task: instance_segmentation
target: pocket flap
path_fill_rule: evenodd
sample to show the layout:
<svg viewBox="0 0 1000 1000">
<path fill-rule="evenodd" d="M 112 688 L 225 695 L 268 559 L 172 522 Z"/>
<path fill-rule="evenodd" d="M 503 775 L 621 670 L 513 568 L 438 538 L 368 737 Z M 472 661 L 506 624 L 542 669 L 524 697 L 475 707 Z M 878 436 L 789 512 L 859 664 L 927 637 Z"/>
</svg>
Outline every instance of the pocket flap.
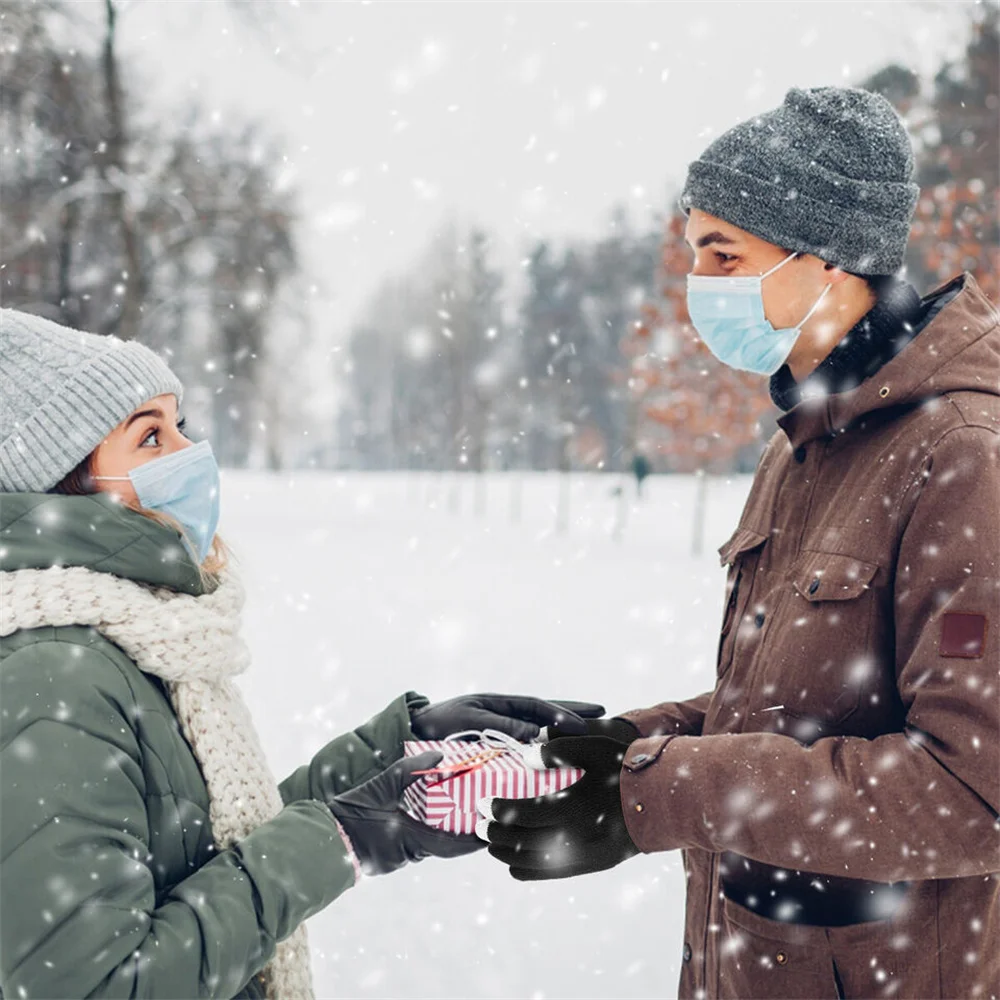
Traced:
<svg viewBox="0 0 1000 1000">
<path fill-rule="evenodd" d="M 817 552 L 804 554 L 794 574 L 793 585 L 796 591 L 809 602 L 818 602 L 854 599 L 861 596 L 868 588 L 878 569 L 878 565 L 860 560 L 851 556 Z"/>
<path fill-rule="evenodd" d="M 768 536 L 745 527 L 739 526 L 729 540 L 718 549 L 720 557 L 720 564 L 724 566 L 734 562 L 737 557 L 743 553 L 750 551 L 762 545 L 766 541 Z"/>
</svg>

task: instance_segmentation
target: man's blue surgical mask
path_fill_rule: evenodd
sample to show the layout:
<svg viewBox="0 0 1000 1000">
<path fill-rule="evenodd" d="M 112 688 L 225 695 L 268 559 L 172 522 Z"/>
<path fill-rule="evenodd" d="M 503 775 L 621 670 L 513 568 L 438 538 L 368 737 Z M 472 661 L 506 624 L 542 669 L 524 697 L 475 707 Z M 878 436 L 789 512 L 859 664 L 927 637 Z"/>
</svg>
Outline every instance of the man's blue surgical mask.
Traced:
<svg viewBox="0 0 1000 1000">
<path fill-rule="evenodd" d="M 831 287 L 827 285 L 809 311 L 795 327 L 776 330 L 766 318 L 762 294 L 762 281 L 798 254 L 792 253 L 761 276 L 709 276 L 687 275 L 687 308 L 693 324 L 700 337 L 718 360 L 732 368 L 764 375 L 772 375 L 785 363 L 805 323 L 813 314 Z"/>
<path fill-rule="evenodd" d="M 131 481 L 140 504 L 146 509 L 162 511 L 177 520 L 184 529 L 184 540 L 196 555 L 198 564 L 204 561 L 210 549 L 218 523 L 220 511 L 220 481 L 218 467 L 209 442 L 203 441 L 167 455 L 152 460 L 131 470 L 127 476 L 94 476 L 98 480 Z"/>
</svg>

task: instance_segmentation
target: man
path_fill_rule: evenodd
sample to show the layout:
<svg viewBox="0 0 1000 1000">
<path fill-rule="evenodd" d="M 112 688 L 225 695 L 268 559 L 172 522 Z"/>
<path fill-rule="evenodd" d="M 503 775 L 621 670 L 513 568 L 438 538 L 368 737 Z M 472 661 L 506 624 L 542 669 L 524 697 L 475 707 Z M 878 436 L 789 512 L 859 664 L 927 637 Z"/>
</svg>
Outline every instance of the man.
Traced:
<svg viewBox="0 0 1000 1000">
<path fill-rule="evenodd" d="M 770 377 L 771 396 L 784 413 L 761 459 L 738 526 L 719 553 L 729 569 L 714 691 L 588 724 L 588 737 L 557 736 L 542 749 L 545 762 L 582 765 L 586 776 L 562 795 L 528 801 L 493 800 L 481 832 L 517 879 L 557 878 L 611 867 L 639 853 L 682 848 L 688 878 L 681 997 L 994 997 L 1000 995 L 1000 338 L 997 311 L 967 273 L 924 298 L 898 278 L 917 194 L 909 138 L 888 101 L 860 89 L 791 89 L 781 107 L 730 129 L 691 164 L 682 198 L 694 263 L 688 286 L 689 313 L 699 333 L 722 362 Z"/>
</svg>

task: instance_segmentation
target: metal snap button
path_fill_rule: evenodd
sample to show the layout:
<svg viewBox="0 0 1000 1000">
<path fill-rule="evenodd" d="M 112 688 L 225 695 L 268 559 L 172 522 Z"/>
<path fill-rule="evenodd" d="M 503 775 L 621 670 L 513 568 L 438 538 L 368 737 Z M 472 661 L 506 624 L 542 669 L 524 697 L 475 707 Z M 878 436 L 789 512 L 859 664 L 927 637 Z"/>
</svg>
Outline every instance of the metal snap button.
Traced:
<svg viewBox="0 0 1000 1000">
<path fill-rule="evenodd" d="M 820 586 L 820 578 L 814 578 L 811 582 L 808 588 L 808 593 L 811 595 L 816 593 Z"/>
<path fill-rule="evenodd" d="M 766 620 L 764 613 L 759 612 L 755 615 L 754 622 L 757 628 L 761 628 Z"/>
<path fill-rule="evenodd" d="M 689 943 L 685 942 L 683 949 L 683 958 L 684 962 L 690 962 L 692 958 L 693 952 L 691 947 Z"/>
<path fill-rule="evenodd" d="M 879 396 L 884 399 L 890 394 L 890 387 L 887 385 L 883 385 L 879 390 Z"/>
<path fill-rule="evenodd" d="M 650 755 L 645 753 L 639 753 L 631 758 L 631 764 L 640 764 L 650 759 Z"/>
<path fill-rule="evenodd" d="M 636 803 L 635 808 L 634 806 L 635 811 L 640 813 L 644 811 L 644 807 L 642 803 Z"/>
<path fill-rule="evenodd" d="M 786 953 L 782 951 L 778 951 L 775 956 L 775 960 L 778 965 L 782 965 L 786 964 L 788 959 Z"/>
</svg>

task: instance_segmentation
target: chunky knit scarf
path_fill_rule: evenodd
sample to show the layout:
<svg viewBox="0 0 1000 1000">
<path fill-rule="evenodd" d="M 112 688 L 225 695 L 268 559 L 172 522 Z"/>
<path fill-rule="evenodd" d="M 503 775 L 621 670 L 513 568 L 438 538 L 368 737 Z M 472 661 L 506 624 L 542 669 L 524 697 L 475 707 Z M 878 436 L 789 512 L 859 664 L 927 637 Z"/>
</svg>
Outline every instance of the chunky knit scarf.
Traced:
<svg viewBox="0 0 1000 1000">
<path fill-rule="evenodd" d="M 0 572 L 0 635 L 43 626 L 90 625 L 122 649 L 141 670 L 164 680 L 182 731 L 198 761 L 207 786 L 211 826 L 217 847 L 227 848 L 279 812 L 283 804 L 246 706 L 232 678 L 249 666 L 250 653 L 239 633 L 244 592 L 237 578 L 227 573 L 213 592 L 196 597 L 146 585 L 80 567 Z M 278 944 L 275 956 L 261 974 L 268 997 L 284 1000 L 312 997 L 308 941 L 302 925 L 289 938 Z"/>
</svg>

